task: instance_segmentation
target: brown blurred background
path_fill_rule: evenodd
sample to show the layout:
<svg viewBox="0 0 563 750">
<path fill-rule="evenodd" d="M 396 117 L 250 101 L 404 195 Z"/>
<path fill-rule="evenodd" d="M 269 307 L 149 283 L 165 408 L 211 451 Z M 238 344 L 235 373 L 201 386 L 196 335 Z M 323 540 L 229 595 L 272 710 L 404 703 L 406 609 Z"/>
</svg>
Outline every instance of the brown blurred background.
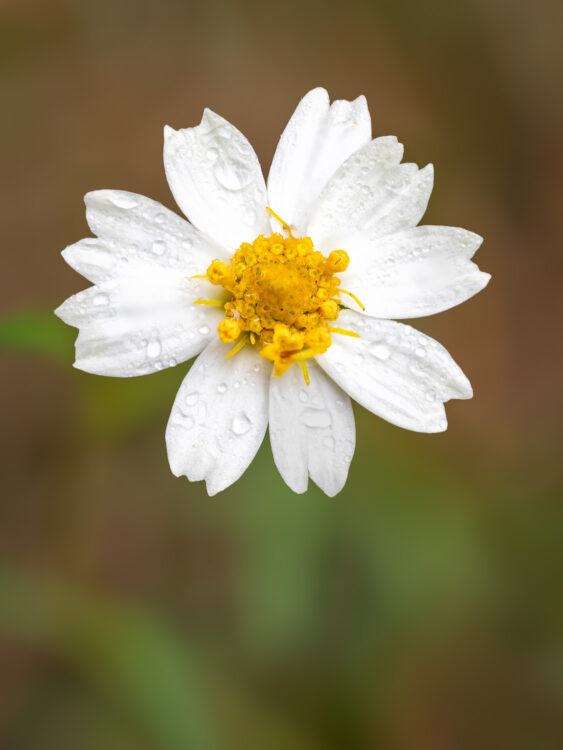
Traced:
<svg viewBox="0 0 563 750">
<path fill-rule="evenodd" d="M 0 13 L 2 271 L 0 275 L 2 411 L 0 623 L 0 746 L 9 750 L 341 749 L 444 750 L 475 748 L 550 750 L 563 746 L 562 472 L 561 467 L 563 351 L 561 336 L 563 154 L 562 3 L 556 2 L 369 0 L 289 2 L 145 0 L 3 0 Z M 91 189 L 116 188 L 142 193 L 174 208 L 162 167 L 162 127 L 197 125 L 205 105 L 224 115 L 248 136 L 267 171 L 279 135 L 301 95 L 318 84 L 336 99 L 367 95 L 376 135 L 395 134 L 406 145 L 406 160 L 436 164 L 436 185 L 425 222 L 466 227 L 486 237 L 477 262 L 494 277 L 487 290 L 460 307 L 414 324 L 446 345 L 473 382 L 475 399 L 448 405 L 449 431 L 432 437 L 402 431 L 357 408 L 358 446 L 345 491 L 330 501 L 313 486 L 305 496 L 291 494 L 276 474 L 268 442 L 237 485 L 210 501 L 201 485 L 174 478 L 169 471 L 162 433 L 186 364 L 143 379 L 99 379 L 72 369 L 74 334 L 50 313 L 62 300 L 87 284 L 60 259 L 60 249 L 88 234 L 81 196 Z"/>
</svg>

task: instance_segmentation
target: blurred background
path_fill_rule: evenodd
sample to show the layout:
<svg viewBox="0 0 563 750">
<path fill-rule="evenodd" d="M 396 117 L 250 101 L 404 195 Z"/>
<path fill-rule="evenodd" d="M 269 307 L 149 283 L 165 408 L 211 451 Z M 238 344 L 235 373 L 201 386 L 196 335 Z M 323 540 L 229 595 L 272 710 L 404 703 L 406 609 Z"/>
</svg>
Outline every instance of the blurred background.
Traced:
<svg viewBox="0 0 563 750">
<path fill-rule="evenodd" d="M 563 280 L 562 3 L 549 0 L 376 0 L 259 2 L 255 0 L 95 0 L 3 0 L 0 13 L 1 179 L 0 368 L 2 409 L 0 559 L 0 746 L 9 750 L 237 750 L 257 748 L 304 750 L 554 749 L 563 747 L 562 471 L 561 467 L 563 350 L 558 312 Z M 58 255 L 65 246 L 89 234 L 81 196 L 91 189 L 112 188 L 136 191 L 175 208 L 162 168 L 162 126 L 195 126 L 208 105 L 243 130 L 267 170 L 282 129 L 302 94 L 319 84 L 335 98 L 368 97 L 376 135 L 395 134 L 406 144 L 406 160 L 436 164 L 436 185 L 425 222 L 466 227 L 486 237 L 477 262 L 494 276 L 489 288 L 458 308 L 414 324 L 443 343 L 472 380 L 476 398 L 448 404 L 449 430 L 442 435 L 409 434 L 356 407 L 358 445 L 345 491 L 330 500 L 314 487 L 299 497 L 286 488 L 276 472 L 267 440 L 241 481 L 211 500 L 202 487 L 170 474 L 163 437 L 168 415 L 187 364 L 138 380 L 101 379 L 72 369 L 74 332 L 51 315 L 55 306 L 87 285 Z"/>
</svg>

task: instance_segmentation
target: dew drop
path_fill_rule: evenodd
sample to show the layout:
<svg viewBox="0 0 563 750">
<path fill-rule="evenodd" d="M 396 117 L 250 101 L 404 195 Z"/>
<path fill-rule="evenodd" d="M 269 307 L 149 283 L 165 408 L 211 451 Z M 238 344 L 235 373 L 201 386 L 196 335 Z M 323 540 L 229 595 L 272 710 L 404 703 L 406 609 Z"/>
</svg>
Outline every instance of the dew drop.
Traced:
<svg viewBox="0 0 563 750">
<path fill-rule="evenodd" d="M 161 352 L 161 343 L 157 340 L 153 340 L 148 343 L 146 351 L 148 357 L 152 359 L 158 357 Z"/>
<path fill-rule="evenodd" d="M 387 360 L 391 356 L 391 351 L 386 345 L 379 343 L 373 345 L 370 349 L 370 353 L 377 358 L 383 361 Z"/>
<path fill-rule="evenodd" d="M 109 297 L 107 294 L 103 293 L 99 293 L 94 296 L 93 302 L 95 306 L 105 306 L 109 304 Z"/>
<path fill-rule="evenodd" d="M 301 389 L 298 395 L 299 400 L 303 403 L 306 403 L 308 400 L 308 393 L 303 389 Z"/>
<path fill-rule="evenodd" d="M 191 393 L 187 394 L 184 400 L 186 406 L 190 407 L 194 406 L 197 402 L 199 397 L 199 395 L 196 391 Z"/>
<path fill-rule="evenodd" d="M 164 222 L 165 218 L 165 217 L 164 213 L 160 212 L 155 215 L 154 219 L 156 223 L 161 224 Z"/>
<path fill-rule="evenodd" d="M 227 384 L 224 383 L 220 383 L 217 387 L 217 391 L 222 394 L 226 392 L 228 388 Z"/>
<path fill-rule="evenodd" d="M 305 426 L 313 428 L 325 428 L 331 425 L 331 418 L 329 412 L 319 409 L 306 409 L 302 415 L 302 421 Z"/>
<path fill-rule="evenodd" d="M 212 147 L 207 150 L 206 154 L 207 158 L 211 161 L 215 161 L 218 157 L 219 153 L 217 149 L 213 147 Z"/>
<path fill-rule="evenodd" d="M 199 333 L 202 335 L 207 335 L 209 332 L 210 331 L 209 326 L 205 325 L 204 325 L 199 328 Z"/>
<path fill-rule="evenodd" d="M 425 394 L 427 400 L 431 402 L 435 401 L 437 397 L 436 391 L 433 389 L 428 389 Z"/>
<path fill-rule="evenodd" d="M 155 240 L 153 243 L 152 247 L 152 251 L 157 255 L 163 255 L 166 249 L 166 243 L 162 240 Z"/>
<path fill-rule="evenodd" d="M 233 433 L 240 436 L 246 434 L 250 429 L 252 425 L 251 421 L 245 413 L 241 411 L 233 420 L 231 427 Z"/>
<path fill-rule="evenodd" d="M 214 173 L 217 180 L 221 186 L 230 191 L 239 191 L 246 187 L 252 180 L 252 171 L 244 162 L 230 162 L 230 164 L 226 164 L 221 161 L 217 163 L 214 169 Z"/>
<path fill-rule="evenodd" d="M 120 193 L 112 193 L 110 196 L 110 201 L 117 207 L 123 209 L 131 209 L 137 206 L 137 200 L 134 198 L 128 195 Z"/>
</svg>

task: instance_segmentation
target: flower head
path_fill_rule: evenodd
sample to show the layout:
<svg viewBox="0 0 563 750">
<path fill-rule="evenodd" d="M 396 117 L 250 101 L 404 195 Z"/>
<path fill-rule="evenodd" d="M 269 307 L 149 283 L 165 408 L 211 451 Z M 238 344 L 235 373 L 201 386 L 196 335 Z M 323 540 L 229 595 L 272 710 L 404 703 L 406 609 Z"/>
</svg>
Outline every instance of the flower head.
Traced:
<svg viewBox="0 0 563 750">
<path fill-rule="evenodd" d="M 94 285 L 69 299 L 55 311 L 66 322 L 79 328 L 75 366 L 88 372 L 121 377 L 141 375 L 175 365 L 199 355 L 180 387 L 167 428 L 166 439 L 171 470 L 192 480 L 206 480 L 209 495 L 226 488 L 242 475 L 258 450 L 269 424 L 274 461 L 287 484 L 298 493 L 306 490 L 309 476 L 330 496 L 344 486 L 355 445 L 355 429 L 350 397 L 393 424 L 426 433 L 446 430 L 445 400 L 472 397 L 471 384 L 447 352 L 435 340 L 391 318 L 413 318 L 440 312 L 466 300 L 484 287 L 490 278 L 470 260 L 482 238 L 461 228 L 418 225 L 426 209 L 433 183 L 433 168 L 401 163 L 403 149 L 394 137 L 371 138 L 371 122 L 365 98 L 329 104 L 328 93 L 319 87 L 303 98 L 280 138 L 266 185 L 256 156 L 245 137 L 224 119 L 206 109 L 199 126 L 182 130 L 165 129 L 164 163 L 171 190 L 189 222 L 148 198 L 121 191 L 101 190 L 86 195 L 87 219 L 95 238 L 86 238 L 63 250 L 64 259 Z"/>
</svg>

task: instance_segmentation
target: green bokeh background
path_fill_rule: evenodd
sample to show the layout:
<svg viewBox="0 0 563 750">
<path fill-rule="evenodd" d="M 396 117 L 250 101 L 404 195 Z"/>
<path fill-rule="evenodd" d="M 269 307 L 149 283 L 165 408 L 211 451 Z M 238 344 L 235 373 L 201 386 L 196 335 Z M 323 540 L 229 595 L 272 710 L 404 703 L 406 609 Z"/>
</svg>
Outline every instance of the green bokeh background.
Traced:
<svg viewBox="0 0 563 750">
<path fill-rule="evenodd" d="M 209 0 L 204 4 L 171 0 L 4 0 L 0 9 L 1 177 L 0 369 L 2 381 L 0 632 L 0 746 L 9 750 L 253 750 L 427 750 L 554 750 L 563 746 L 562 361 L 560 306 L 562 282 L 563 117 L 561 36 L 563 4 L 546 0 L 428 0 L 287 1 Z M 313 486 L 304 496 L 293 495 L 276 473 L 267 441 L 241 481 L 211 500 L 202 486 L 170 475 L 163 437 L 170 407 L 187 365 L 132 381 L 98 378 L 72 369 L 74 332 L 51 315 L 54 307 L 85 284 L 58 255 L 63 247 L 88 234 L 81 195 L 95 188 L 131 189 L 175 207 L 161 168 L 162 127 L 196 125 L 206 105 L 228 118 L 249 137 L 267 170 L 280 132 L 301 95 L 318 84 L 340 99 L 367 95 L 377 135 L 396 134 L 406 145 L 406 160 L 436 164 L 436 186 L 425 222 L 467 227 L 486 237 L 477 262 L 494 276 L 489 288 L 463 306 L 414 324 L 443 343 L 471 378 L 474 400 L 448 404 L 449 430 L 437 436 L 407 433 L 356 407 L 358 445 L 345 491 L 329 500 Z"/>
</svg>

